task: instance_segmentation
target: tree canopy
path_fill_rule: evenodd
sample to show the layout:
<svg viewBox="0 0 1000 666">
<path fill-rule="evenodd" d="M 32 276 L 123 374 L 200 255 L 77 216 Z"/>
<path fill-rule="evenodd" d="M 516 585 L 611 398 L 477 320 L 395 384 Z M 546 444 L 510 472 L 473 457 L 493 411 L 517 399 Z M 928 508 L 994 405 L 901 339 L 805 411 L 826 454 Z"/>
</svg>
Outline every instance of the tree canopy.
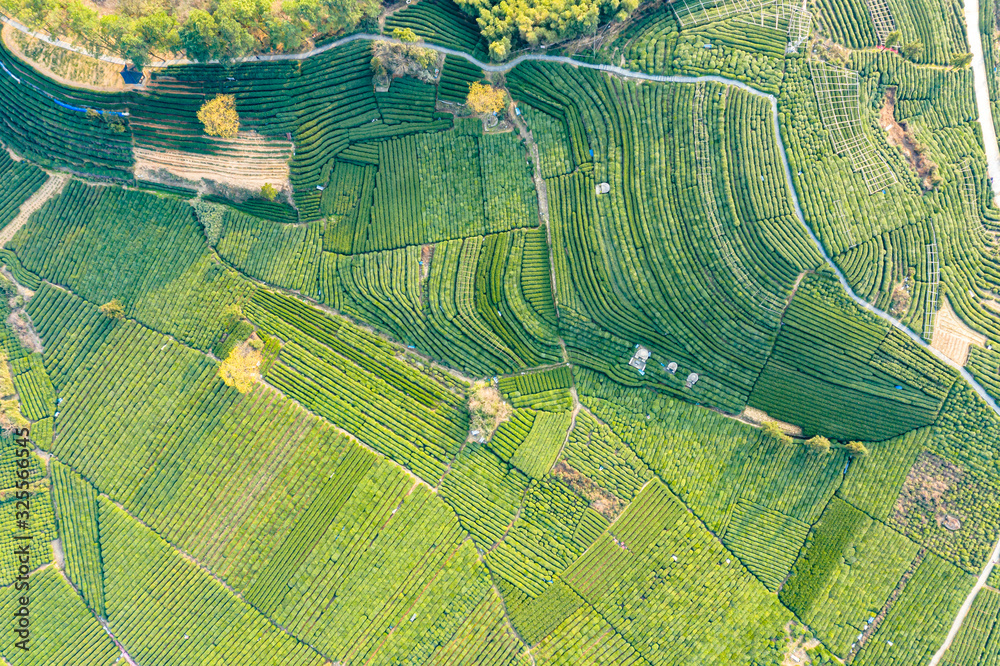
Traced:
<svg viewBox="0 0 1000 666">
<path fill-rule="evenodd" d="M 239 128 L 239 117 L 235 105 L 235 97 L 231 95 L 219 95 L 214 98 L 205 102 L 197 112 L 198 120 L 203 124 L 206 135 L 226 138 L 232 138 L 237 135 Z"/>
<path fill-rule="evenodd" d="M 600 24 L 612 20 L 623 20 L 639 5 L 637 0 L 514 0 L 456 0 L 457 4 L 470 14 L 476 17 L 483 36 L 489 43 L 490 56 L 495 60 L 506 59 L 513 48 L 520 44 L 536 46 L 594 33 Z"/>
</svg>

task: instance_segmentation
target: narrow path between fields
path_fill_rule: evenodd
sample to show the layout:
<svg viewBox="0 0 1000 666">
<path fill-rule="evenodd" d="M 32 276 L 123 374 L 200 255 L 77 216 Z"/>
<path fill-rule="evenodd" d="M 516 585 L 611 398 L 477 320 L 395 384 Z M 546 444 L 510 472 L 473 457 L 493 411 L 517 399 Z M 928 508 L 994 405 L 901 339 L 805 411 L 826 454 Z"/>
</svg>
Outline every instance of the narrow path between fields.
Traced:
<svg viewBox="0 0 1000 666">
<path fill-rule="evenodd" d="M 37 191 L 33 194 L 22 204 L 16 217 L 0 231 L 0 247 L 5 246 L 28 220 L 32 214 L 36 211 L 46 202 L 60 193 L 70 179 L 70 175 L 63 173 L 50 173 L 48 178 Z"/>
<path fill-rule="evenodd" d="M 422 44 L 432 50 L 463 58 L 480 69 L 490 72 L 508 72 L 522 62 L 532 61 L 560 63 L 576 67 L 602 71 L 626 78 L 656 82 L 690 83 L 713 82 L 736 87 L 756 96 L 766 98 L 771 105 L 775 136 L 796 216 L 825 261 L 832 269 L 850 298 L 862 308 L 886 321 L 948 366 L 956 370 L 996 414 L 1000 416 L 1000 406 L 965 368 L 931 346 L 900 321 L 857 295 L 814 231 L 806 221 L 797 193 L 781 132 L 777 100 L 773 95 L 758 90 L 745 83 L 719 76 L 656 75 L 633 71 L 620 67 L 579 61 L 569 57 L 526 53 L 502 64 L 483 63 L 465 52 L 434 44 Z M 978 114 L 995 201 L 1000 205 L 1000 152 L 992 119 L 979 24 L 979 0 L 964 0 L 968 39 L 973 56 L 973 70 Z M 387 36 L 357 33 L 302 53 L 254 56 L 237 60 L 236 62 L 302 60 L 348 43 L 361 40 L 399 42 Z M 956 635 L 977 591 L 989 576 L 1000 550 L 999 538 L 991 556 L 982 571 L 976 585 L 966 600 L 941 648 L 931 661 L 929 666 L 936 666 Z M 0 21 L 55 46 L 117 64 L 125 64 L 124 60 L 108 56 L 96 56 L 80 48 L 32 31 L 13 19 L 0 15 Z M 169 61 L 163 61 L 151 66 L 157 67 L 194 63 L 186 58 Z"/>
<path fill-rule="evenodd" d="M 979 0 L 964 0 L 967 38 L 973 58 L 971 64 L 978 115 L 986 155 L 989 178 L 994 192 L 994 201 L 1000 207 L 1000 153 L 992 113 L 986 67 L 980 29 L 980 11 Z"/>
<path fill-rule="evenodd" d="M 967 38 L 973 58 L 972 63 L 973 77 L 978 117 L 987 160 L 987 167 L 996 205 L 1000 206 L 1000 155 L 990 101 L 988 81 L 980 28 L 980 13 L 979 0 L 964 0 Z M 960 608 L 942 645 L 929 662 L 929 666 L 937 666 L 954 640 L 978 593 L 986 583 L 1000 555 L 1000 539 L 998 539 L 990 556 L 973 587 Z M 970 380 L 973 386 L 979 391 L 979 385 Z M 990 405 L 996 410 L 996 403 Z M 963 376 L 968 374 L 963 368 Z"/>
</svg>

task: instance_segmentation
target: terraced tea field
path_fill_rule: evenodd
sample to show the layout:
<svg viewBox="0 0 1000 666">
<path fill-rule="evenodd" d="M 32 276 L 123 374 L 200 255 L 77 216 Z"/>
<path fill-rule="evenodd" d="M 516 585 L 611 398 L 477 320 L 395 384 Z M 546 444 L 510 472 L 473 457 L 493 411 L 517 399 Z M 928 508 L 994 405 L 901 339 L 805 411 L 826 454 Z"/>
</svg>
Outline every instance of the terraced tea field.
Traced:
<svg viewBox="0 0 1000 666">
<path fill-rule="evenodd" d="M 270 52 L 220 63 L 180 60 L 145 67 L 142 84 L 113 91 L 52 79 L 0 42 L 0 585 L 7 621 L 0 633 L 0 658 L 9 665 L 479 665 L 776 666 L 814 664 L 985 666 L 998 663 L 1000 518 L 1000 211 L 989 188 L 1000 176 L 1000 148 L 983 143 L 990 86 L 952 55 L 974 50 L 960 5 L 881 2 L 639 4 L 542 51 L 527 35 L 508 59 L 497 34 L 453 0 L 422 0 L 389 9 L 363 33 L 334 34 L 307 53 Z M 218 96 L 230 96 L 237 117 L 205 115 Z M 972 25 L 996 25 L 991 2 Z M 229 122 L 227 138 L 205 133 Z"/>
</svg>

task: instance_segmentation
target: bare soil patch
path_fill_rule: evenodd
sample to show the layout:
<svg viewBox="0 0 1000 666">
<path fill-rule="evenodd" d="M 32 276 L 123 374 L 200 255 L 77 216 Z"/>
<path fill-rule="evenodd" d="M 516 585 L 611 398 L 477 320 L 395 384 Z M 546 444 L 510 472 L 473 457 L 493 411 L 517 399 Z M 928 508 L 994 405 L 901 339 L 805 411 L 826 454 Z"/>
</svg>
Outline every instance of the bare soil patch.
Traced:
<svg viewBox="0 0 1000 666">
<path fill-rule="evenodd" d="M 892 517 L 897 524 L 905 527 L 915 516 L 925 525 L 932 516 L 940 526 L 957 519 L 949 512 L 950 508 L 945 500 L 946 493 L 961 482 L 964 472 L 955 465 L 931 453 L 924 451 L 918 457 L 907 477 L 894 507 Z"/>
<path fill-rule="evenodd" d="M 281 192 L 290 192 L 289 163 L 294 148 L 290 142 L 267 139 L 253 132 L 241 132 L 237 138 L 229 140 L 215 140 L 219 150 L 216 154 L 198 154 L 181 151 L 134 147 L 136 178 L 160 182 L 164 171 L 180 179 L 203 184 L 197 189 L 208 189 L 210 181 L 221 183 L 229 187 L 244 190 L 258 191 L 265 183 L 269 183 Z"/>
<path fill-rule="evenodd" d="M 766 421 L 772 421 L 778 424 L 779 428 L 787 435 L 797 437 L 803 437 L 803 431 L 801 427 L 790 423 L 779 421 L 768 415 L 765 411 L 748 406 L 746 406 L 741 415 L 742 419 L 759 426 Z"/>
<path fill-rule="evenodd" d="M 887 87 L 884 100 L 879 117 L 880 125 L 886 130 L 888 142 L 893 145 L 898 147 L 909 165 L 917 175 L 920 180 L 922 188 L 926 191 L 933 190 L 938 181 L 937 172 L 938 166 L 924 154 L 924 148 L 916 140 L 906 122 L 896 122 L 894 114 L 896 99 L 896 87 Z"/>
<path fill-rule="evenodd" d="M 573 468 L 564 461 L 558 461 L 551 472 L 566 483 L 575 493 L 588 500 L 592 508 L 613 523 L 625 508 L 625 503 L 619 498 L 600 487 L 592 480 L 579 471 Z"/>
<path fill-rule="evenodd" d="M 984 348 L 987 341 L 986 336 L 971 329 L 956 315 L 946 297 L 942 307 L 938 312 L 931 342 L 931 347 L 939 351 L 951 360 L 964 366 L 968 360 L 970 345 L 975 344 Z"/>
</svg>

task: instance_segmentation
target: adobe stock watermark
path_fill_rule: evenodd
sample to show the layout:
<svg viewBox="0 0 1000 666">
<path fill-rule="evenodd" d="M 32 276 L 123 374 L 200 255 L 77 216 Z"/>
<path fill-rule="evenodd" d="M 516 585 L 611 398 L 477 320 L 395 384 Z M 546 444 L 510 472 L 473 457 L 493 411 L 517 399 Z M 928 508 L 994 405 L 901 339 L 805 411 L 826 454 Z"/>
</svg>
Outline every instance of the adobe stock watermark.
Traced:
<svg viewBox="0 0 1000 666">
<path fill-rule="evenodd" d="M 13 537 L 14 561 L 18 564 L 14 587 L 19 593 L 13 616 L 13 630 L 16 648 L 28 651 L 30 642 L 30 588 L 29 573 L 31 569 L 31 545 L 33 537 L 30 533 L 31 493 L 29 489 L 31 444 L 28 428 L 14 430 L 14 438 L 16 464 L 15 521 L 16 529 Z"/>
</svg>

